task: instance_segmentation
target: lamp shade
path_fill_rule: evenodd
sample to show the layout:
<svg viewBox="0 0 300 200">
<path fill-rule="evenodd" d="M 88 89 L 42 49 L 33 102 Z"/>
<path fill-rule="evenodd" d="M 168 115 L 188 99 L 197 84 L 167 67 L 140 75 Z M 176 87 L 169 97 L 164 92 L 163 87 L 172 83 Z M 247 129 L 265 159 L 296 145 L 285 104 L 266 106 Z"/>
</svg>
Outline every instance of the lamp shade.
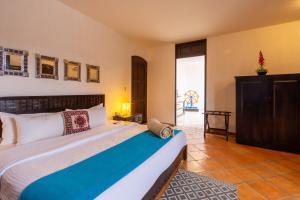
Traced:
<svg viewBox="0 0 300 200">
<path fill-rule="evenodd" d="M 126 116 L 130 115 L 130 103 L 129 102 L 125 102 L 121 104 L 121 111 L 122 115 Z"/>
</svg>

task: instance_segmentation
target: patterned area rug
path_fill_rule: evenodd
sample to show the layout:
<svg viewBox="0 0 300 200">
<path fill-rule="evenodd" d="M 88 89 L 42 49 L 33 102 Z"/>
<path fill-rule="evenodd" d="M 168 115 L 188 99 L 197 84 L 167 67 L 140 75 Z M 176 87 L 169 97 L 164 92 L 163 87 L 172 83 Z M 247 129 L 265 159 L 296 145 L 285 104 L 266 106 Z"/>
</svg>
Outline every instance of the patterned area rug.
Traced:
<svg viewBox="0 0 300 200">
<path fill-rule="evenodd" d="M 163 195 L 160 200 L 238 200 L 237 194 L 237 190 L 235 185 L 227 184 L 223 182 L 200 175 L 195 173 L 183 170 L 179 170 L 175 176 L 172 180 L 168 188 Z"/>
</svg>

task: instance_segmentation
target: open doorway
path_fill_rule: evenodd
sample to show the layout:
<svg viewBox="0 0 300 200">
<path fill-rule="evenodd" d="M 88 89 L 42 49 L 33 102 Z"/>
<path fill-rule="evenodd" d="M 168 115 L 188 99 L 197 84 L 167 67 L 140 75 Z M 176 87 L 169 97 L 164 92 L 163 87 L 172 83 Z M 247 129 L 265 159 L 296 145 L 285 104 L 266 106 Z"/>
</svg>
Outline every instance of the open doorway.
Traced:
<svg viewBox="0 0 300 200">
<path fill-rule="evenodd" d="M 196 139 L 195 142 L 198 142 L 198 138 L 203 141 L 204 137 L 204 117 L 202 113 L 206 111 L 206 101 L 205 103 L 206 95 L 206 51 L 207 43 L 206 39 L 201 40 L 184 43 L 176 44 L 175 47 L 175 59 L 176 64 L 175 77 L 175 122 L 176 126 L 183 130 L 187 131 L 190 138 Z"/>
<path fill-rule="evenodd" d="M 195 128 L 202 129 L 204 126 L 204 121 L 203 114 L 205 107 L 205 56 L 204 55 L 200 56 L 190 57 L 176 59 L 176 107 L 176 118 L 177 126 L 191 128 Z"/>
</svg>

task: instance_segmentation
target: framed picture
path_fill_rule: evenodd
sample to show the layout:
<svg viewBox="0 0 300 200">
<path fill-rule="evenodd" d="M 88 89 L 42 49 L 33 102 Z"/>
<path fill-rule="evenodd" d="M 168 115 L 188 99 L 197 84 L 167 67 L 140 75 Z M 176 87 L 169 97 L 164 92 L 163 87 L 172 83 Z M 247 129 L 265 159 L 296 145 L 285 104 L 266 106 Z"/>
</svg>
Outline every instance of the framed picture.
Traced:
<svg viewBox="0 0 300 200">
<path fill-rule="evenodd" d="M 100 68 L 99 66 L 89 65 L 88 64 L 86 65 L 87 69 L 87 82 L 101 83 L 100 82 Z"/>
<path fill-rule="evenodd" d="M 0 75 L 5 75 L 22 76 L 27 77 L 29 76 L 28 71 L 28 51 L 5 48 L 0 47 Z"/>
<path fill-rule="evenodd" d="M 70 61 L 66 60 L 64 60 L 64 66 L 65 74 L 64 79 L 67 80 L 77 81 L 81 81 L 81 63 L 77 62 Z"/>
<path fill-rule="evenodd" d="M 36 54 L 36 78 L 42 78 L 53 79 L 58 80 L 58 58 L 52 57 Z"/>
</svg>

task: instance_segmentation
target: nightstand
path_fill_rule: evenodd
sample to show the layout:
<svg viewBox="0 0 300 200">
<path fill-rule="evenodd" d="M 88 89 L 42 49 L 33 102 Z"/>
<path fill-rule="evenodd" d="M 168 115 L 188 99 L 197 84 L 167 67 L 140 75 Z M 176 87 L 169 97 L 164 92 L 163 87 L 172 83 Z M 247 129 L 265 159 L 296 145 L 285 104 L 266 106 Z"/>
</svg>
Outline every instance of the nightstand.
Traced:
<svg viewBox="0 0 300 200">
<path fill-rule="evenodd" d="M 143 121 L 143 115 L 141 114 L 130 114 L 132 115 L 122 116 L 113 116 L 113 120 L 120 121 L 127 121 L 139 123 L 141 124 Z"/>
</svg>

